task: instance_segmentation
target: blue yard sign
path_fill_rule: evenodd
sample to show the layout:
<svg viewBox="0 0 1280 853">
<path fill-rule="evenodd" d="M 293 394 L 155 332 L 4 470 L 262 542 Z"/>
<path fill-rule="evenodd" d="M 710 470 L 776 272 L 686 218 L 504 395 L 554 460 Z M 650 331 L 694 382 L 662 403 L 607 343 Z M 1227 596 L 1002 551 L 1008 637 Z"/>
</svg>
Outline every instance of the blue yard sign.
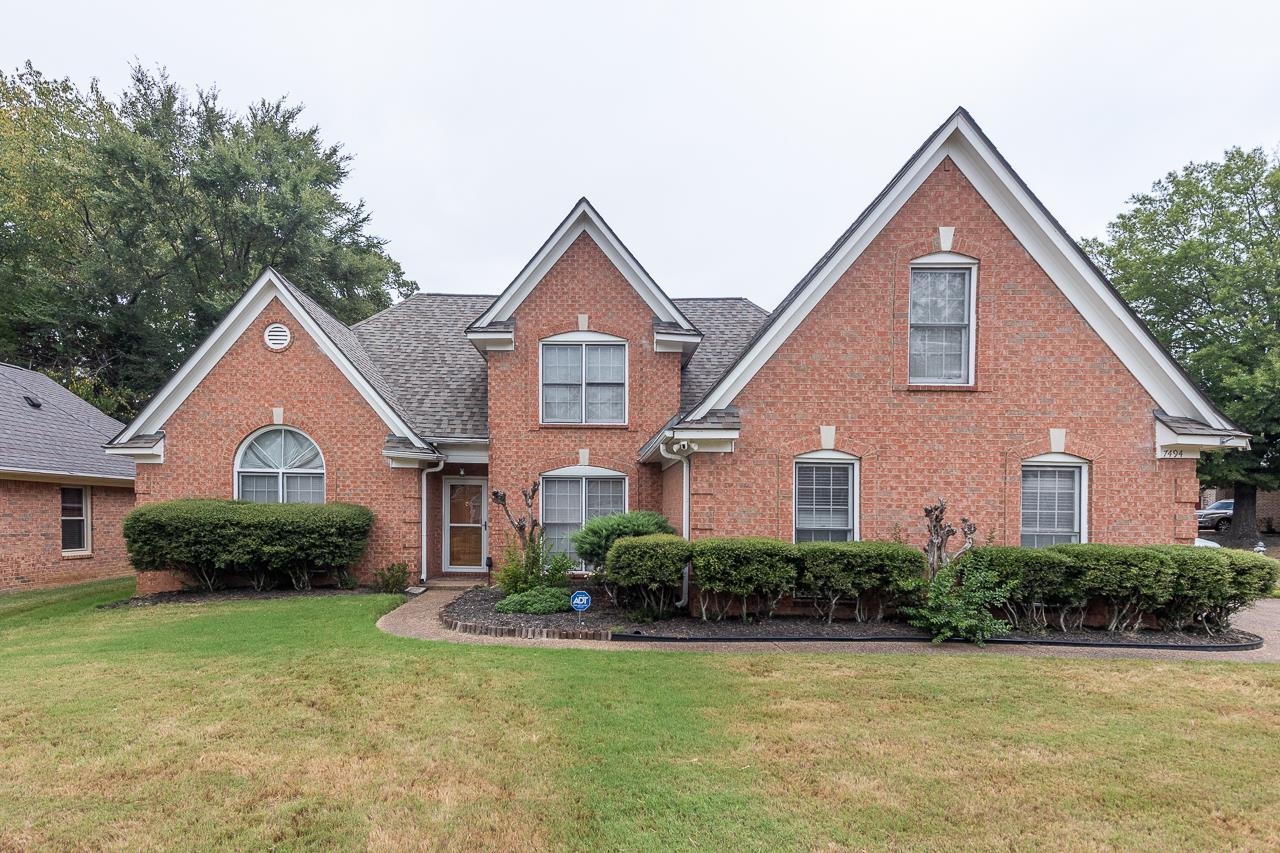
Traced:
<svg viewBox="0 0 1280 853">
<path fill-rule="evenodd" d="M 585 591 L 580 590 L 572 593 L 570 601 L 571 607 L 576 611 L 580 613 L 585 611 L 591 606 L 591 596 Z"/>
</svg>

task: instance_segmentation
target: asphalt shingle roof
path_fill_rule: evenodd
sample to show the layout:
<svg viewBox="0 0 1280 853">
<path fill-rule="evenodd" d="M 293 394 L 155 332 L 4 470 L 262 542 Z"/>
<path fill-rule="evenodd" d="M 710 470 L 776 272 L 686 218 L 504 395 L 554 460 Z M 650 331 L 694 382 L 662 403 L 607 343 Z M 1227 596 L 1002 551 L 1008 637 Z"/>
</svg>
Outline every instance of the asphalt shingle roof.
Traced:
<svg viewBox="0 0 1280 853">
<path fill-rule="evenodd" d="M 84 477 L 135 478 L 135 465 L 131 459 L 106 455 L 103 446 L 122 430 L 124 425 L 104 414 L 45 375 L 0 362 L 0 469 L 65 474 Z M 34 408 L 23 399 L 28 396 L 40 402 L 39 408 Z"/>
<path fill-rule="evenodd" d="M 694 406 L 733 363 L 743 348 L 769 316 L 768 312 L 744 298 L 673 299 L 682 312 L 705 337 L 682 371 L 681 408 L 685 412 Z"/>
</svg>

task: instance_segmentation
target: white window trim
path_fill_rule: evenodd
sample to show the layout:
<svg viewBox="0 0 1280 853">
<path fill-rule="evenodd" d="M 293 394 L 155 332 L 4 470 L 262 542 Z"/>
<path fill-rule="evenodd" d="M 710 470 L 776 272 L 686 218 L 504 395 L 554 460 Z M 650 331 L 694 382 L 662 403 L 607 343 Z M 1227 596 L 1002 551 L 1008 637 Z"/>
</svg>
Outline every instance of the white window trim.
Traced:
<svg viewBox="0 0 1280 853">
<path fill-rule="evenodd" d="M 285 504 L 285 476 L 291 474 L 322 475 L 324 480 L 324 499 L 321 503 L 327 503 L 328 485 L 327 466 L 322 447 L 312 437 L 303 431 L 294 427 L 278 424 L 272 424 L 255 430 L 243 439 L 236 452 L 233 465 L 233 495 L 235 500 L 240 500 L 240 477 L 241 473 L 258 474 L 277 473 L 278 504 Z M 320 457 L 321 469 L 283 469 L 263 470 L 242 468 L 243 456 L 247 449 L 258 436 L 273 430 L 291 431 L 303 436 L 314 444 Z"/>
<path fill-rule="evenodd" d="M 629 425 L 630 371 L 629 342 L 625 339 L 603 333 L 587 331 L 576 331 L 555 335 L 539 341 L 538 378 L 538 412 L 540 425 L 558 427 L 599 426 L 610 426 L 621 427 Z M 543 370 L 543 352 L 546 345 L 583 345 L 582 378 L 583 395 L 582 400 L 582 421 L 546 421 L 543 396 L 545 386 Z M 586 421 L 586 361 L 585 346 L 590 344 L 619 345 L 623 347 L 624 355 L 624 419 L 619 422 Z"/>
<path fill-rule="evenodd" d="M 852 524 L 851 541 L 861 541 L 860 520 L 860 458 L 840 451 L 830 450 L 821 450 L 799 455 L 794 458 L 792 467 L 793 483 L 791 529 L 793 543 L 798 542 L 796 532 L 798 528 L 796 523 L 798 506 L 798 467 L 802 464 L 843 464 L 851 466 L 851 518 Z"/>
<path fill-rule="evenodd" d="M 978 335 L 977 322 L 978 261 L 971 257 L 949 252 L 939 252 L 912 260 L 909 265 L 907 322 L 908 336 L 906 349 L 908 358 L 907 373 L 909 386 L 933 386 L 972 387 L 976 384 L 976 344 Z M 911 273 L 916 270 L 963 269 L 969 273 L 968 294 L 968 323 L 967 382 L 950 382 L 935 380 L 919 381 L 913 380 L 910 374 L 910 334 L 911 330 L 910 301 Z"/>
<path fill-rule="evenodd" d="M 62 530 L 62 522 L 66 520 L 82 520 L 84 525 L 84 543 L 83 547 L 76 549 L 61 548 L 61 554 L 65 556 L 83 556 L 92 554 L 92 488 L 88 486 L 64 485 L 59 486 L 59 535 L 61 544 Z M 63 517 L 61 507 L 61 489 L 79 488 L 82 494 L 83 514 L 82 518 Z"/>
<path fill-rule="evenodd" d="M 1021 524 L 1022 497 L 1021 492 L 1021 468 L 1031 467 L 1048 468 L 1075 468 L 1079 470 L 1079 478 L 1078 513 L 1080 529 L 1080 544 L 1088 543 L 1089 515 L 1088 517 L 1089 497 L 1090 461 L 1071 454 L 1054 452 L 1039 455 L 1022 460 L 1019 472 L 1018 541 L 1020 546 L 1023 530 Z"/>
<path fill-rule="evenodd" d="M 614 479 L 623 481 L 623 512 L 628 512 L 630 495 L 629 476 L 623 473 L 609 469 L 597 468 L 593 466 L 573 466 L 575 467 L 558 469 L 541 474 L 539 481 L 539 518 L 545 533 L 545 523 L 541 520 L 546 516 L 542 504 L 542 497 L 545 493 L 545 481 L 549 479 L 577 479 L 582 481 L 581 498 L 581 524 L 585 524 L 587 520 L 587 480 Z M 575 469 L 589 468 L 591 473 L 581 473 L 566 474 L 561 472 L 576 470 Z"/>
</svg>

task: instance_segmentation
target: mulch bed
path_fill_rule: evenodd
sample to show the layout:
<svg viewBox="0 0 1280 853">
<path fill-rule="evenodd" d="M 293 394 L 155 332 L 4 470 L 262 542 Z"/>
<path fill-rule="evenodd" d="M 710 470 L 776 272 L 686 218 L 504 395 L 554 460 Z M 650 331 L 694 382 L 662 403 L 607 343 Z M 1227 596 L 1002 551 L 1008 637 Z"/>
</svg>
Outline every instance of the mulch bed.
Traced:
<svg viewBox="0 0 1280 853">
<path fill-rule="evenodd" d="M 184 604 L 191 605 L 235 601 L 372 594 L 372 589 L 360 589 L 348 590 L 327 587 L 305 590 L 281 589 L 259 592 L 249 588 L 228 589 L 211 592 L 204 590 L 187 590 L 140 596 L 100 605 L 98 609 L 113 609 L 127 607 L 146 607 L 163 604 Z"/>
<path fill-rule="evenodd" d="M 517 632 L 535 632 L 612 631 L 614 639 L 661 639 L 740 641 L 834 640 L 929 640 L 921 631 L 898 621 L 867 622 L 837 621 L 831 624 L 817 618 L 785 617 L 745 622 L 731 618 L 715 623 L 686 615 L 650 622 L 636 622 L 626 611 L 608 606 L 608 600 L 602 590 L 590 590 L 594 604 L 585 614 L 563 613 L 546 615 L 498 614 L 493 608 L 504 595 L 498 588 L 477 587 L 462 594 L 440 611 L 441 621 L 448 626 L 458 623 Z M 1012 641 L 1019 643 L 1180 647 L 1229 647 L 1259 643 L 1257 635 L 1235 629 L 1213 636 L 1197 633 L 1147 631 L 1130 633 L 1085 629 L 1077 631 L 1015 631 L 993 642 Z"/>
</svg>

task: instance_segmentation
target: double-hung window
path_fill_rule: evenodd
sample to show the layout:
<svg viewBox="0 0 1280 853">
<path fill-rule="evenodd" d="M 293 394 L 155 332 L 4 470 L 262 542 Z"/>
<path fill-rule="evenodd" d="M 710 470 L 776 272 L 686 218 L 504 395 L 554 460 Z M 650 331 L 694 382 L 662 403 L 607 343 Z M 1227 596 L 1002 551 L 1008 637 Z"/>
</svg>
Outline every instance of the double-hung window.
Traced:
<svg viewBox="0 0 1280 853">
<path fill-rule="evenodd" d="M 909 317 L 909 383 L 914 384 L 951 384 L 964 385 L 972 383 L 973 268 L 943 268 L 923 267 L 911 269 Z"/>
<path fill-rule="evenodd" d="M 542 343 L 542 423 L 626 424 L 626 345 L 622 343 Z"/>
<path fill-rule="evenodd" d="M 61 501 L 60 515 L 61 523 L 61 549 L 64 553 L 75 554 L 82 554 L 90 552 L 90 490 L 86 487 L 62 487 L 60 491 Z"/>
<path fill-rule="evenodd" d="M 570 536 L 581 528 L 586 519 L 627 511 L 626 478 L 619 476 L 607 477 L 573 476 L 549 476 L 542 479 L 541 492 L 542 521 L 546 543 L 552 553 L 564 553 L 577 560 Z"/>
<path fill-rule="evenodd" d="M 856 465 L 851 462 L 797 462 L 795 470 L 795 526 L 794 537 L 796 542 L 823 541 L 851 541 L 857 538 L 856 523 Z"/>
<path fill-rule="evenodd" d="M 1086 541 L 1085 517 L 1086 513 L 1087 467 L 1082 464 L 1053 464 L 1041 463 L 1024 465 L 1021 474 L 1021 545 L 1025 547 L 1042 547 Z"/>
</svg>

